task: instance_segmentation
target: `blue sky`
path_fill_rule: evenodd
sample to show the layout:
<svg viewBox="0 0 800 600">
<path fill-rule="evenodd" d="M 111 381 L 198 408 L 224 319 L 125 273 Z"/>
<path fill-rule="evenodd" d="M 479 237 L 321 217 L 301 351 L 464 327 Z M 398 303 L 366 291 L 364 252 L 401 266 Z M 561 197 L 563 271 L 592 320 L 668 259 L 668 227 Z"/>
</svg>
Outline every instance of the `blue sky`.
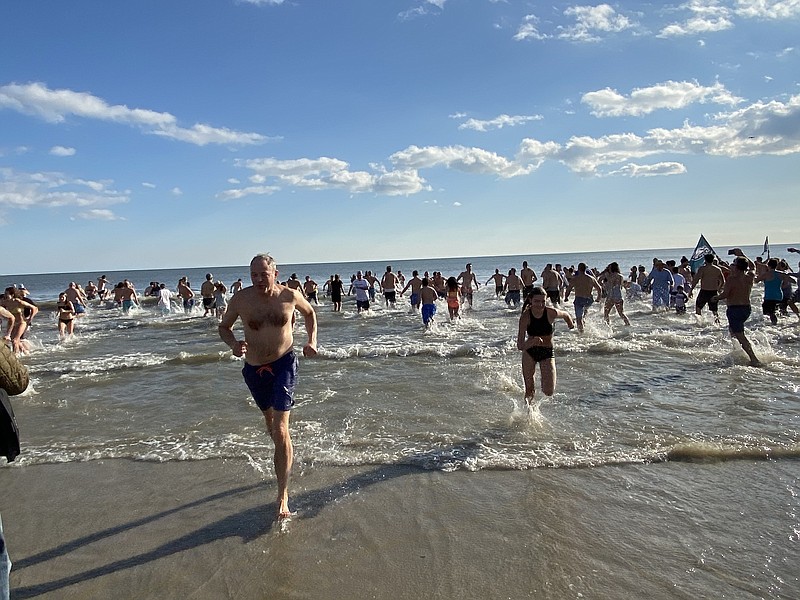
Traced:
<svg viewBox="0 0 800 600">
<path fill-rule="evenodd" d="M 713 245 L 793 243 L 799 239 L 800 159 L 800 0 L 696 0 L 684 3 L 602 3 L 469 0 L 143 0 L 139 2 L 28 0 L 0 5 L 0 233 L 4 244 L 0 273 L 112 270 L 246 264 L 254 252 L 269 251 L 284 263 L 491 255 L 693 246 L 702 231 Z"/>
</svg>

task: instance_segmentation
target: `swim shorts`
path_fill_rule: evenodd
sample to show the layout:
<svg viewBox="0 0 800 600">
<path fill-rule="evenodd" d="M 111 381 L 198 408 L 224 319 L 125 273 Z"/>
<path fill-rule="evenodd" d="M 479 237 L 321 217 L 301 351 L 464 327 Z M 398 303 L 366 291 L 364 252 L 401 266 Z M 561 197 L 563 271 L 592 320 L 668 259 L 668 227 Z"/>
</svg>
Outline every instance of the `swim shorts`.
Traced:
<svg viewBox="0 0 800 600">
<path fill-rule="evenodd" d="M 369 310 L 370 305 L 369 300 L 365 300 L 361 301 L 357 300 L 356 303 L 358 309 L 363 310 Z"/>
<path fill-rule="evenodd" d="M 410 302 L 413 307 L 419 306 L 420 302 L 420 295 L 416 293 L 412 293 L 410 297 Z"/>
<path fill-rule="evenodd" d="M 495 292 L 498 297 L 502 292 L 504 288 L 504 286 L 500 285 L 495 287 Z"/>
<path fill-rule="evenodd" d="M 396 291 L 392 290 L 384 290 L 384 297 L 387 302 L 392 302 L 393 304 L 396 300 Z"/>
<path fill-rule="evenodd" d="M 726 314 L 729 325 L 729 329 L 731 333 L 743 333 L 745 321 L 748 319 L 751 313 L 751 306 L 747 305 L 734 305 L 727 307 Z"/>
<path fill-rule="evenodd" d="M 525 351 L 538 363 L 545 360 L 554 359 L 554 352 L 552 347 L 540 346 L 532 346 Z"/>
<path fill-rule="evenodd" d="M 82 314 L 86 312 L 85 306 L 82 304 L 78 302 L 73 302 L 76 314 Z"/>
<path fill-rule="evenodd" d="M 560 296 L 560 292 L 557 288 L 553 290 L 546 290 L 546 295 L 551 301 L 554 305 L 559 305 L 561 301 Z"/>
<path fill-rule="evenodd" d="M 242 372 L 245 381 L 258 407 L 263 411 L 270 408 L 280 411 L 289 411 L 294 405 L 293 395 L 296 383 L 298 360 L 293 350 L 274 362 L 259 366 L 255 366 L 245 363 Z"/>
<path fill-rule="evenodd" d="M 520 302 L 520 290 L 511 290 L 506 293 L 505 300 L 506 303 L 509 304 L 513 303 L 516 307 Z"/>
<path fill-rule="evenodd" d="M 716 292 L 712 290 L 703 290 L 701 289 L 698 294 L 695 305 L 697 311 L 701 311 L 704 306 L 708 304 L 710 310 L 714 313 L 716 313 L 718 309 L 718 302 L 710 300 L 716 295 Z"/>
<path fill-rule="evenodd" d="M 432 321 L 436 312 L 436 308 L 435 304 L 423 304 L 421 310 L 422 319 L 424 324 L 428 325 L 430 321 Z"/>
<path fill-rule="evenodd" d="M 122 303 L 122 308 L 123 312 L 127 313 L 132 308 L 134 304 L 132 300 L 123 300 Z"/>
<path fill-rule="evenodd" d="M 582 319 L 585 311 L 593 302 L 593 298 L 589 297 L 575 297 L 573 302 L 575 310 L 576 319 Z"/>
<path fill-rule="evenodd" d="M 211 309 L 215 308 L 215 299 L 213 298 L 204 297 L 202 300 L 204 310 L 205 309 Z"/>
</svg>

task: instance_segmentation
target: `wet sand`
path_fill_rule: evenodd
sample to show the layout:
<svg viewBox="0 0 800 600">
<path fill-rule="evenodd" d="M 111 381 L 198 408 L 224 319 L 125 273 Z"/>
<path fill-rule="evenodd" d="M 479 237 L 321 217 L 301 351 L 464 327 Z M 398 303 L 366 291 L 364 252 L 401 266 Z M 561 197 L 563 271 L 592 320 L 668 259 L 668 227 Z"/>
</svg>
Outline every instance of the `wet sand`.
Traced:
<svg viewBox="0 0 800 600">
<path fill-rule="evenodd" d="M 788 598 L 798 589 L 797 542 L 797 461 L 735 461 L 707 464 L 671 463 L 590 469 L 541 469 L 529 471 L 439 472 L 392 466 L 354 469 L 304 466 L 293 477 L 293 520 L 281 526 L 273 522 L 275 479 L 263 477 L 245 461 L 218 460 L 159 463 L 111 460 L 0 469 L 0 503 L 12 562 L 12 598 L 74 599 L 97 598 L 239 598 L 573 598 L 638 598 L 645 592 L 652 598 L 699 597 L 713 590 L 735 598 L 763 597 Z M 735 477 L 752 497 L 752 503 L 709 514 L 702 506 L 724 506 L 721 481 Z M 771 511 L 772 532 L 757 523 L 764 512 Z"/>
</svg>

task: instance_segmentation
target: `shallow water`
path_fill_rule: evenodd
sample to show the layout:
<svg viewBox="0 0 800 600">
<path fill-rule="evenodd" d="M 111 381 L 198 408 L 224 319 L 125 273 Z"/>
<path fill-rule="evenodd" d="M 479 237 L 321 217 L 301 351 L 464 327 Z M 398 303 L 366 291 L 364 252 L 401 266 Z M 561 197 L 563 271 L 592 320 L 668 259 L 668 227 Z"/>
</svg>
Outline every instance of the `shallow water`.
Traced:
<svg viewBox="0 0 800 600">
<path fill-rule="evenodd" d="M 319 307 L 319 358 L 302 360 L 292 425 L 295 448 L 295 481 L 302 487 L 302 474 L 336 466 L 385 472 L 403 465 L 440 473 L 521 472 L 515 488 L 529 489 L 530 497 L 513 504 L 513 511 L 538 510 L 539 518 L 526 534 L 559 551 L 552 559 L 534 552 L 529 559 L 551 573 L 514 579 L 515 596 L 637 598 L 635 590 L 659 588 L 654 597 L 694 597 L 726 587 L 728 597 L 791 597 L 800 522 L 796 460 L 800 454 L 800 328 L 793 316 L 772 327 L 755 309 L 746 331 L 765 367 L 751 368 L 722 325 L 688 314 L 652 313 L 646 301 L 626 301 L 630 328 L 613 315 L 608 327 L 594 306 L 583 335 L 556 324 L 557 390 L 552 398 L 538 394 L 532 407 L 524 406 L 519 353 L 515 348 L 518 314 L 481 287 L 474 308 L 451 324 L 441 304 L 433 330 L 426 331 L 404 297 L 393 310 L 377 304 L 370 313 L 359 315 L 349 297 L 342 313 L 333 313 L 326 298 Z M 271 444 L 240 374 L 242 364 L 218 338 L 215 319 L 179 312 L 164 317 L 148 306 L 124 316 L 119 309 L 97 306 L 79 320 L 74 338 L 59 344 L 54 315 L 43 310 L 30 334 L 33 352 L 25 357 L 33 385 L 13 401 L 23 436 L 23 454 L 8 468 L 115 458 L 160 462 L 244 457 L 261 478 L 272 480 Z M 420 514 L 417 525 L 432 548 L 443 548 L 452 533 L 468 524 L 436 529 L 464 509 L 454 504 L 424 515 L 418 501 L 398 495 L 390 499 L 399 511 Z M 38 300 L 47 300 L 71 279 L 88 279 L 64 275 L 27 276 L 23 281 Z M 521 267 L 519 257 L 491 257 L 472 261 L 481 284 L 498 268 Z M 323 282 L 334 268 L 344 275 L 357 265 L 307 265 L 290 267 Z M 380 523 L 363 527 L 362 536 L 383 549 L 376 560 L 391 563 L 391 546 L 381 540 Z M 461 272 L 463 258 L 417 265 L 397 263 L 408 276 L 413 268 Z M 617 258 L 621 265 L 646 264 L 648 254 L 594 255 L 597 267 Z M 184 271 L 129 274 L 139 290 L 151 279 L 175 281 Z M 708 468 L 733 462 L 749 481 L 744 487 L 739 477 L 709 475 Z M 439 576 L 433 584 L 444 598 L 464 578 Z M 612 538 L 628 527 L 637 535 L 606 557 Z M 542 477 L 544 468 L 564 469 L 564 475 L 546 485 L 524 482 Z M 500 551 L 515 528 L 502 526 L 488 547 Z M 227 283 L 247 275 L 244 268 L 214 269 Z M 621 571 L 629 574 L 606 589 L 602 573 Z M 669 567 L 659 573 L 659 549 L 675 553 L 685 555 L 664 560 Z M 575 523 L 575 512 L 593 511 L 590 524 Z M 482 480 L 458 479 L 466 494 Z M 670 587 L 670 578 L 680 575 L 692 585 Z M 475 496 L 475 502 L 491 503 L 494 492 Z M 295 332 L 298 346 L 305 336 L 301 320 Z M 472 589 L 490 590 L 487 583 L 475 578 Z M 752 303 L 759 306 L 761 289 L 755 289 Z M 466 569 L 471 557 L 455 557 Z M 753 511 L 760 502 L 771 510 Z M 636 562 L 650 550 L 644 566 Z M 202 270 L 189 276 L 200 282 Z"/>
</svg>

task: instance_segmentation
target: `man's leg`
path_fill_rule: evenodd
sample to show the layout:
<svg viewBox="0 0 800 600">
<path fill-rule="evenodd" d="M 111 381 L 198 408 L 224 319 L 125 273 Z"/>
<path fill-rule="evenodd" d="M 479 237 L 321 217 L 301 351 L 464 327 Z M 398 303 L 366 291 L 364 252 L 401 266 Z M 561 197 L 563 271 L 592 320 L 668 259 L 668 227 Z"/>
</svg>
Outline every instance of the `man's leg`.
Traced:
<svg viewBox="0 0 800 600">
<path fill-rule="evenodd" d="M 761 363 L 756 356 L 748 339 L 745 337 L 744 332 L 737 332 L 732 334 L 740 343 L 743 349 L 750 359 L 751 366 L 760 366 Z"/>
<path fill-rule="evenodd" d="M 275 445 L 274 465 L 278 486 L 278 519 L 291 516 L 288 504 L 288 483 L 293 461 L 293 448 L 289 430 L 290 411 L 276 411 L 270 408 L 263 412 L 265 417 L 268 431 Z"/>
</svg>

